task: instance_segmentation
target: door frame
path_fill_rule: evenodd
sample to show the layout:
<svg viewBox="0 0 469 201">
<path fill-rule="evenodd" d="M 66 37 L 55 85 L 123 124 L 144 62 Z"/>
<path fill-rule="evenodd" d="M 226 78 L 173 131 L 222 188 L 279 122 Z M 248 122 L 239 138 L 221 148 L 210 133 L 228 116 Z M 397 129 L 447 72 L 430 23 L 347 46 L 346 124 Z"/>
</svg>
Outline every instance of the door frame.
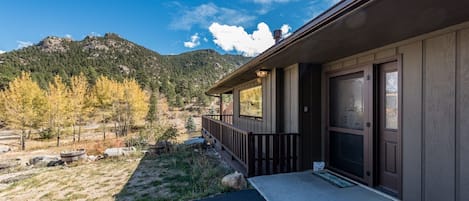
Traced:
<svg viewBox="0 0 469 201">
<path fill-rule="evenodd" d="M 358 181 L 367 184 L 372 183 L 374 175 L 372 171 L 373 163 L 373 157 L 369 154 L 372 153 L 373 148 L 372 144 L 369 143 L 373 141 L 373 125 L 370 121 L 373 117 L 373 107 L 365 107 L 371 103 L 372 103 L 373 91 L 373 64 L 364 64 L 362 65 L 356 66 L 331 72 L 326 72 L 326 109 L 325 107 L 326 113 L 325 118 L 326 128 L 326 132 L 325 139 L 326 147 L 325 151 L 327 168 Z M 363 167 L 363 178 L 354 175 L 333 167 L 330 164 L 330 103 L 330 78 L 356 73 L 363 72 L 364 84 L 363 93 L 364 95 L 363 100 L 364 110 L 363 141 L 363 151 L 364 155 L 363 158 L 364 162 Z M 369 121 L 371 124 L 368 128 L 367 124 Z M 334 129 L 335 130 L 340 132 L 340 130 Z"/>
<path fill-rule="evenodd" d="M 398 195 L 396 196 L 400 199 L 402 198 L 403 182 L 403 152 L 402 121 L 403 91 L 402 58 L 402 54 L 382 61 L 375 62 L 374 66 L 376 76 L 375 85 L 375 91 L 377 95 L 374 104 L 375 111 L 374 116 L 374 123 L 376 126 L 374 131 L 374 135 L 379 136 L 381 120 L 380 117 L 380 107 L 378 103 L 380 103 L 381 93 L 380 95 L 381 84 L 380 77 L 381 69 L 379 69 L 379 65 L 391 62 L 396 62 L 397 71 L 398 75 L 398 121 L 397 137 L 398 147 L 400 151 L 399 155 L 400 159 L 400 164 L 397 168 L 399 169 L 398 175 L 400 179 L 398 190 Z M 379 139 L 380 138 L 376 137 L 376 141 L 374 141 L 374 157 L 375 161 L 373 169 L 379 170 L 379 156 L 380 158 L 379 149 Z M 379 185 L 379 172 L 375 171 L 373 183 L 373 187 Z"/>
<path fill-rule="evenodd" d="M 403 159 L 402 124 L 402 105 L 403 95 L 402 64 L 402 54 L 381 59 L 376 59 L 370 62 L 359 64 L 344 68 L 324 71 L 325 79 L 325 111 L 324 118 L 325 116 L 325 132 L 324 136 L 325 148 L 325 157 L 326 167 L 331 170 L 372 187 L 377 185 L 378 162 L 379 152 L 375 152 L 378 146 L 376 142 L 379 118 L 376 116 L 379 111 L 377 107 L 377 102 L 374 97 L 377 92 L 379 85 L 376 83 L 379 77 L 378 65 L 381 64 L 396 61 L 398 73 L 398 88 L 399 92 L 398 103 L 398 132 L 399 136 L 400 156 L 401 161 L 400 166 L 400 180 L 399 197 L 402 196 Z M 329 135 L 330 115 L 330 78 L 353 73 L 363 71 L 366 83 L 364 88 L 367 92 L 367 97 L 364 97 L 365 114 L 366 118 L 364 118 L 364 131 L 366 128 L 366 124 L 368 121 L 371 125 L 364 134 L 368 134 L 368 136 L 364 136 L 364 178 L 357 177 L 346 172 L 330 166 L 330 133 Z M 367 176 L 367 170 L 370 172 L 369 176 Z M 369 76 L 369 81 L 366 77 Z M 366 109 L 368 106 L 368 112 Z"/>
</svg>

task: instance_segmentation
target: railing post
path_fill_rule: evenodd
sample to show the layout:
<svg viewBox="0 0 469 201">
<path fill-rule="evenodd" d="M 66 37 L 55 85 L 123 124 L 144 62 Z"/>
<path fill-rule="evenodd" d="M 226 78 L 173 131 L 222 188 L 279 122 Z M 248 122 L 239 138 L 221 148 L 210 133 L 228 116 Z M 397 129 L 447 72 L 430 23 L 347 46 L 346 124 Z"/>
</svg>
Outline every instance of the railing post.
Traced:
<svg viewBox="0 0 469 201">
<path fill-rule="evenodd" d="M 252 132 L 248 132 L 247 135 L 247 171 L 248 177 L 254 176 L 255 170 L 255 161 L 254 144 L 254 140 Z"/>
<path fill-rule="evenodd" d="M 223 127 L 221 123 L 219 123 L 219 135 L 220 139 L 219 139 L 221 143 L 221 147 L 223 151 L 224 150 L 224 146 L 225 146 L 223 139 L 223 135 L 224 135 L 223 131 Z"/>
</svg>

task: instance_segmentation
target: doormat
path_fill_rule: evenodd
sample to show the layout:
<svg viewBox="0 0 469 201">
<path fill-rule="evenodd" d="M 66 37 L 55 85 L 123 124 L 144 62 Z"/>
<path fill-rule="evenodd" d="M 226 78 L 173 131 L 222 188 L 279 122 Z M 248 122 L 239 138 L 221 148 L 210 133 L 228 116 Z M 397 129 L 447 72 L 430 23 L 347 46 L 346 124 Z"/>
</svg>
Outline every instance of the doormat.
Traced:
<svg viewBox="0 0 469 201">
<path fill-rule="evenodd" d="M 339 188 L 343 188 L 355 186 L 356 184 L 353 183 L 339 177 L 326 171 L 319 171 L 317 172 L 313 172 L 313 174 L 325 180 L 334 185 L 338 186 Z"/>
</svg>

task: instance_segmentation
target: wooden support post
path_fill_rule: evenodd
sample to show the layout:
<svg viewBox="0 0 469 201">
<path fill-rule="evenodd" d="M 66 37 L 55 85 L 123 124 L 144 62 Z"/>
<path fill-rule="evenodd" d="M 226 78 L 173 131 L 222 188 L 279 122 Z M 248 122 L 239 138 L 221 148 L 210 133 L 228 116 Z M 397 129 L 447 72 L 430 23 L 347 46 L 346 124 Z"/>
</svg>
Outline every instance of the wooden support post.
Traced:
<svg viewBox="0 0 469 201">
<path fill-rule="evenodd" d="M 219 96 L 219 119 L 222 123 L 223 121 L 223 100 L 222 96 L 223 97 L 221 93 Z"/>
</svg>

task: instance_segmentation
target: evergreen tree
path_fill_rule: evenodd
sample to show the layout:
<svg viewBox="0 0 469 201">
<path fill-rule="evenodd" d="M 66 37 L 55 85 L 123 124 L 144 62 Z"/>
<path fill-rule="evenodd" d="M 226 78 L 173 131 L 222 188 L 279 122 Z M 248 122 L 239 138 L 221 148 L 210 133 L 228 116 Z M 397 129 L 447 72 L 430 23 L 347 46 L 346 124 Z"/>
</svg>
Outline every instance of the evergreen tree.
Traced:
<svg viewBox="0 0 469 201">
<path fill-rule="evenodd" d="M 185 128 L 186 128 L 188 133 L 193 132 L 195 129 L 195 124 L 194 120 L 192 116 L 189 116 L 186 122 Z"/>
</svg>

